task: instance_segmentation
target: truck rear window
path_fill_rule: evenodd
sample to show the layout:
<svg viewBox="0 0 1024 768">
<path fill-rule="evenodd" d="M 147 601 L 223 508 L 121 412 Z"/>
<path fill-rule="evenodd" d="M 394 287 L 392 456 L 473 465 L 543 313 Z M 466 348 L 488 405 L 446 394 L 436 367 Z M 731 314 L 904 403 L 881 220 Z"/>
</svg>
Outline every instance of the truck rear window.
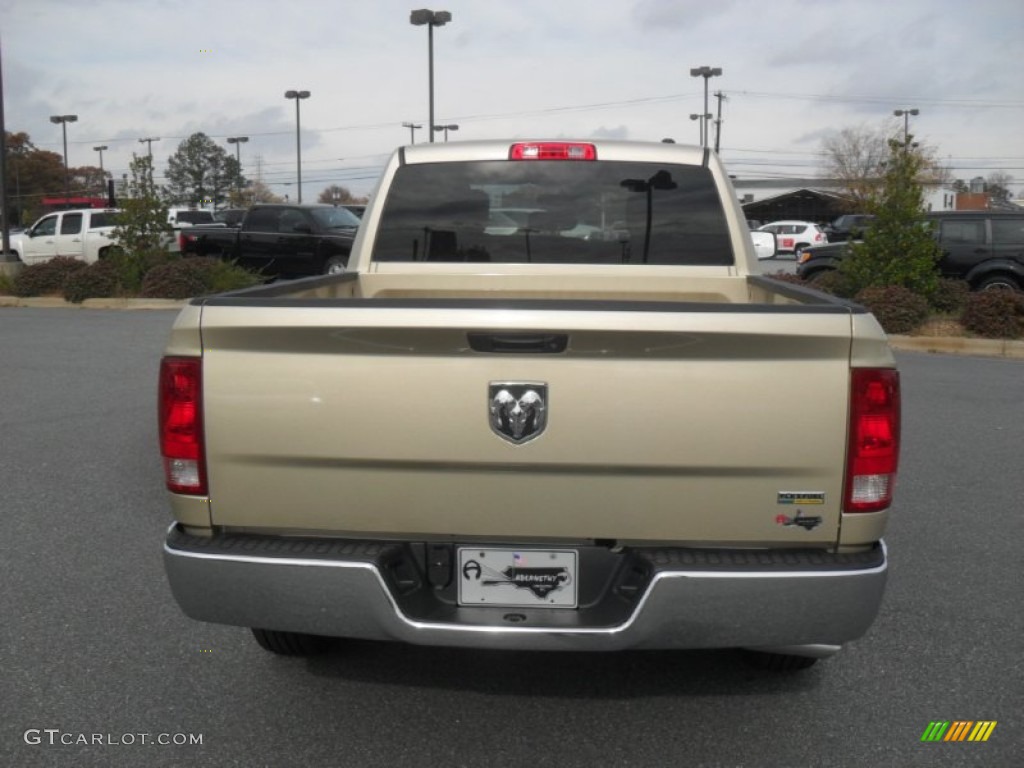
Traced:
<svg viewBox="0 0 1024 768">
<path fill-rule="evenodd" d="M 708 169 L 694 166 L 619 162 L 543 161 L 495 161 L 406 165 L 398 170 L 388 194 L 374 246 L 374 260 L 391 261 L 692 265 L 732 265 L 734 261 L 727 225 L 716 185 Z"/>
</svg>

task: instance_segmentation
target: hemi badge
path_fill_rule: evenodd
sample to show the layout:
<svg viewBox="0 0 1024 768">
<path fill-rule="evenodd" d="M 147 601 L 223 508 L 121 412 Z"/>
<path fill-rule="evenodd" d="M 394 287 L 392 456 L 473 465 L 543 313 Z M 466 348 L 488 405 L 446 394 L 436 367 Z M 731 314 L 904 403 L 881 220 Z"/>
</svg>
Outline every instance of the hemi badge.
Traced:
<svg viewBox="0 0 1024 768">
<path fill-rule="evenodd" d="M 822 505 L 825 501 L 825 492 L 778 492 L 777 499 L 777 504 L 784 505 Z"/>
</svg>

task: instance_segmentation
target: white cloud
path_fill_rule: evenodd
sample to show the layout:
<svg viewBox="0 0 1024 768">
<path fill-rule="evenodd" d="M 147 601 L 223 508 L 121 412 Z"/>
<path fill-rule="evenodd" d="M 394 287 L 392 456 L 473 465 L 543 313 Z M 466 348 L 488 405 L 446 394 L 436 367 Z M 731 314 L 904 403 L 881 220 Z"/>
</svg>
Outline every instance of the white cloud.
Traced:
<svg viewBox="0 0 1024 768">
<path fill-rule="evenodd" d="M 696 141 L 697 127 L 688 117 L 703 108 L 703 81 L 689 77 L 690 66 L 721 66 L 725 73 L 708 84 L 730 96 L 723 106 L 722 151 L 734 172 L 808 175 L 822 136 L 832 129 L 890 119 L 893 107 L 916 106 L 922 111 L 912 128 L 962 168 L 958 176 L 987 175 L 991 161 L 1024 180 L 1023 95 L 1017 66 L 1024 8 L 1017 0 L 903 0 L 801 0 L 753 1 L 639 0 L 635 2 L 454 0 L 441 6 L 453 13 L 452 23 L 435 30 L 436 119 L 461 124 L 451 140 L 546 135 Z M 206 0 L 94 0 L 85 11 L 79 0 L 0 1 L 8 130 L 24 130 L 43 148 L 58 148 L 61 134 L 46 119 L 56 113 L 80 114 L 68 135 L 71 164 L 90 162 L 93 143 L 107 143 L 106 167 L 123 173 L 140 136 L 162 136 L 154 151 L 159 169 L 180 140 L 199 130 L 220 141 L 230 135 L 249 135 L 241 160 L 250 174 L 260 156 L 265 179 L 276 184 L 294 179 L 294 104 L 282 96 L 290 88 L 310 89 L 312 97 L 302 103 L 304 181 L 308 198 L 335 179 L 360 192 L 370 188 L 384 156 L 410 136 L 402 121 L 427 122 L 427 31 L 408 22 L 413 3 L 384 0 L 361 4 L 332 0 Z"/>
</svg>

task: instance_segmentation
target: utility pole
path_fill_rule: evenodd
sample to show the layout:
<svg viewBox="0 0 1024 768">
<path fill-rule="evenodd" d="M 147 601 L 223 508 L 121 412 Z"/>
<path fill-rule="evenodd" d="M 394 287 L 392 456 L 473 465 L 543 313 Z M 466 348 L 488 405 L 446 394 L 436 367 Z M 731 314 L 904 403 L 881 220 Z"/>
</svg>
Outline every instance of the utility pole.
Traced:
<svg viewBox="0 0 1024 768">
<path fill-rule="evenodd" d="M 716 154 L 719 152 L 722 117 L 721 116 L 723 100 L 727 100 L 727 97 L 720 91 L 713 93 L 717 100 L 717 116 L 715 122 L 716 130 L 716 134 L 714 150 Z"/>
</svg>

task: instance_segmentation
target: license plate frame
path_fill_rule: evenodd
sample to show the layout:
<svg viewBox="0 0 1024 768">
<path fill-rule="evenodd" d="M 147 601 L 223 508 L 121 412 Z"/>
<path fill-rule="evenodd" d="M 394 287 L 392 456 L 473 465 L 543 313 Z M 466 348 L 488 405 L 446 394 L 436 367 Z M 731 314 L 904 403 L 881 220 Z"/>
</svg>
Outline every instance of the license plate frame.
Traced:
<svg viewBox="0 0 1024 768">
<path fill-rule="evenodd" d="M 578 607 L 578 584 L 579 554 L 577 550 L 553 548 L 459 547 L 458 552 L 458 605 L 463 606 L 522 608 L 573 609 Z"/>
</svg>

